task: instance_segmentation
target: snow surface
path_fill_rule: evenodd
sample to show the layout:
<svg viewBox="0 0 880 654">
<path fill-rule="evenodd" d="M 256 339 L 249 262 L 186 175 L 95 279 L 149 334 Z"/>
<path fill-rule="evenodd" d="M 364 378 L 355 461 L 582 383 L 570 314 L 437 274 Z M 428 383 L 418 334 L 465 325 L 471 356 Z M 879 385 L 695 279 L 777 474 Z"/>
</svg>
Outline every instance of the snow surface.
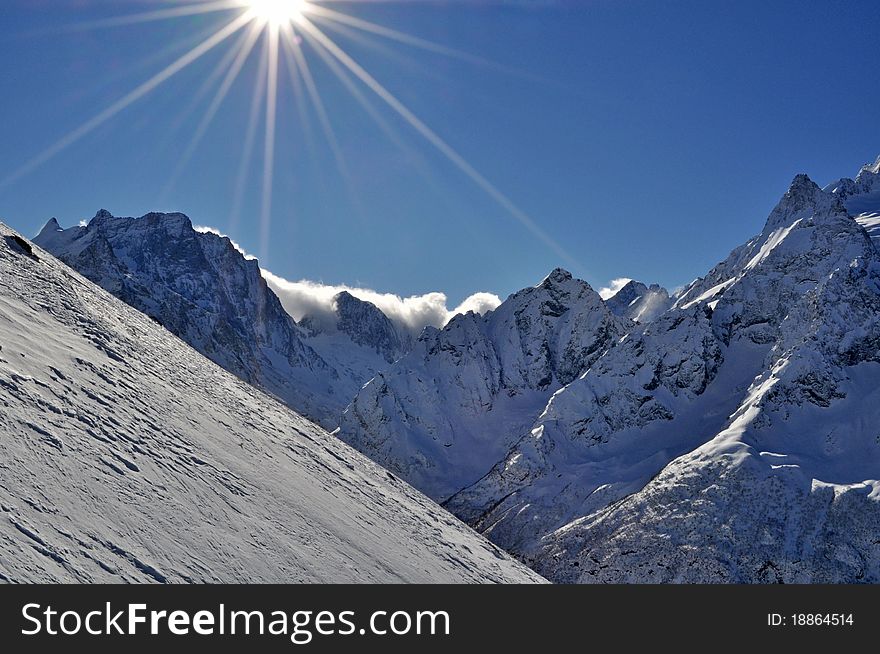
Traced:
<svg viewBox="0 0 880 654">
<path fill-rule="evenodd" d="M 860 225 L 875 239 L 880 238 L 880 212 L 875 213 L 865 213 L 857 215 L 855 218 Z"/>
<path fill-rule="evenodd" d="M 152 320 L 119 301 L 0 224 L 0 484 L 0 582 L 538 582 L 542 580 L 414 490 L 305 419 L 210 362 Z"/>
<path fill-rule="evenodd" d="M 847 178 L 841 179 L 827 186 L 824 190 L 840 197 L 851 215 L 875 238 L 880 237 L 880 156 L 874 164 L 867 164 L 861 169 L 855 180 Z"/>
</svg>

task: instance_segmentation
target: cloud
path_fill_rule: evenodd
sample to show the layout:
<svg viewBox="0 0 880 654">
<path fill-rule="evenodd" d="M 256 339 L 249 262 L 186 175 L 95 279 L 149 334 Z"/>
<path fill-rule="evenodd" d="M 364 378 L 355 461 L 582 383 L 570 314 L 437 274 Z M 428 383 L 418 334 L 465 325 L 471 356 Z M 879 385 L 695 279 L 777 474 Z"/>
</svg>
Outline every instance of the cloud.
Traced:
<svg viewBox="0 0 880 654">
<path fill-rule="evenodd" d="M 615 295 L 627 284 L 632 280 L 629 278 L 619 278 L 612 280 L 609 284 L 609 286 L 601 288 L 598 292 L 600 296 L 603 300 L 607 300 Z"/>
<path fill-rule="evenodd" d="M 292 282 L 261 268 L 263 277 L 279 298 L 285 310 L 298 322 L 307 315 L 319 320 L 331 319 L 335 313 L 334 298 L 345 290 L 357 298 L 374 304 L 392 321 L 416 334 L 427 326 L 443 327 L 457 314 L 473 311 L 482 315 L 497 308 L 502 300 L 495 294 L 484 292 L 475 293 L 453 309 L 448 309 L 448 297 L 442 291 L 404 298 L 398 295 L 345 285 L 328 285 L 318 282 L 306 280 Z M 209 233 L 228 238 L 214 227 L 198 225 L 193 230 L 202 233 Z M 233 246 L 247 259 L 256 259 L 234 241 L 229 239 Z"/>
<path fill-rule="evenodd" d="M 454 309 L 449 319 L 454 315 L 466 313 L 472 311 L 478 314 L 483 315 L 496 309 L 501 303 L 500 297 L 492 293 L 478 292 L 465 299 L 459 306 Z"/>
<path fill-rule="evenodd" d="M 263 276 L 281 301 L 286 311 L 298 321 L 307 315 L 320 318 L 334 313 L 334 299 L 340 292 L 347 291 L 354 296 L 375 305 L 393 321 L 414 333 L 419 333 L 425 326 L 442 327 L 455 315 L 472 311 L 483 314 L 498 307 L 502 301 L 497 295 L 483 292 L 472 295 L 454 309 L 448 309 L 448 297 L 442 291 L 404 298 L 399 295 L 343 285 L 329 285 L 307 280 L 291 282 L 263 269 Z"/>
</svg>

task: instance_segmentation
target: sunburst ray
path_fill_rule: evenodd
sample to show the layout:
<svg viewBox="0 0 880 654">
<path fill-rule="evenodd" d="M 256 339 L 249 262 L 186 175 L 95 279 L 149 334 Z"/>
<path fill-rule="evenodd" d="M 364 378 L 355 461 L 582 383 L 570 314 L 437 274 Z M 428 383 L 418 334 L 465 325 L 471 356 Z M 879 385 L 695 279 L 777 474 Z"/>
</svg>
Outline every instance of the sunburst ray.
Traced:
<svg viewBox="0 0 880 654">
<path fill-rule="evenodd" d="M 272 222 L 279 112 L 279 66 L 283 64 L 290 74 L 307 142 L 313 146 L 306 102 L 310 102 L 343 180 L 351 193 L 353 204 L 358 203 L 342 148 L 306 56 L 303 44 L 320 57 L 369 116 L 397 146 L 407 150 L 406 144 L 362 92 L 363 87 L 399 117 L 507 213 L 564 261 L 580 271 L 579 263 L 528 214 L 319 27 L 317 22 L 364 37 L 371 35 L 393 42 L 514 74 L 520 72 L 445 45 L 408 34 L 323 5 L 342 5 L 331 0 L 152 0 L 167 6 L 148 11 L 73 25 L 72 29 L 99 29 L 172 20 L 177 18 L 237 12 L 232 21 L 222 21 L 215 32 L 168 66 L 42 151 L 0 182 L 0 190 L 8 187 L 122 112 L 249 25 L 251 29 L 235 43 L 196 92 L 191 107 L 196 107 L 221 76 L 222 81 L 185 147 L 165 188 L 169 190 L 195 153 L 261 37 L 263 52 L 247 125 L 244 132 L 242 157 L 233 193 L 230 226 L 234 226 L 240 217 L 261 116 L 264 130 L 259 222 L 259 255 L 264 259 L 268 254 Z M 402 2 L 407 0 L 360 0 Z"/>
<path fill-rule="evenodd" d="M 229 60 L 225 57 L 216 70 L 226 73 L 209 106 L 202 117 L 187 146 L 181 155 L 162 193 L 162 197 L 166 196 L 171 190 L 179 177 L 187 166 L 202 140 L 206 135 L 211 124 L 254 48 L 260 36 L 260 30 L 256 25 L 252 25 L 237 47 L 229 52 L 234 56 Z"/>
<path fill-rule="evenodd" d="M 147 81 L 76 129 L 72 131 L 38 155 L 27 162 L 18 170 L 0 182 L 0 189 L 8 186 L 49 160 L 105 123 L 123 110 L 143 97 L 227 39 L 251 21 L 246 15 L 240 15 L 213 35 Z"/>
<path fill-rule="evenodd" d="M 310 21 L 305 19 L 300 22 L 300 27 L 309 33 L 372 91 L 407 122 L 431 144 L 504 209 L 558 256 L 574 268 L 580 269 L 580 264 L 561 245 L 539 226 L 537 222 L 494 185 L 460 154 L 379 82 L 349 55 Z"/>
</svg>

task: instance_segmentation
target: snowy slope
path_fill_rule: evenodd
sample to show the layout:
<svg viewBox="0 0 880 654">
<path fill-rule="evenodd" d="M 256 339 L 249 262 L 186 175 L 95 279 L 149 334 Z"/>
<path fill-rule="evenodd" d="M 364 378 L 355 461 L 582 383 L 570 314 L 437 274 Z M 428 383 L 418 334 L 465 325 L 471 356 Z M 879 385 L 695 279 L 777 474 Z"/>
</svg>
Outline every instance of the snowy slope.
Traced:
<svg viewBox="0 0 880 654">
<path fill-rule="evenodd" d="M 118 218 L 103 210 L 86 225 L 62 230 L 53 218 L 34 240 L 73 268 L 135 308 L 152 317 L 209 358 L 242 379 L 278 397 L 289 406 L 330 429 L 336 426 L 338 417 L 364 383 L 411 347 L 411 338 L 398 334 L 394 325 L 376 307 L 346 294 L 338 299 L 336 315 L 315 317 L 303 329 L 288 315 L 262 275 L 257 261 L 246 258 L 229 240 L 214 233 L 195 231 L 186 215 L 153 213 L 139 218 Z"/>
<path fill-rule="evenodd" d="M 525 557 L 550 579 L 558 581 L 736 581 L 880 581 L 880 439 L 877 427 L 880 422 L 880 258 L 868 234 L 847 212 L 840 195 L 823 191 L 805 176 L 798 176 L 769 218 L 763 232 L 677 296 L 676 306 L 608 351 L 588 372 L 555 395 L 542 416 L 488 475 L 447 502 L 447 506 L 503 546 Z"/>
<path fill-rule="evenodd" d="M 673 304 L 667 290 L 655 284 L 649 285 L 633 280 L 626 284 L 614 295 L 605 301 L 607 306 L 614 314 L 639 323 L 649 323 L 669 308 Z"/>
<path fill-rule="evenodd" d="M 153 321 L 101 290 L 38 248 L 33 248 L 0 224 L 0 481 L 0 582 L 127 582 L 528 582 L 541 580 L 408 486 L 274 400 L 217 367 Z"/>
<path fill-rule="evenodd" d="M 507 299 L 499 308 L 483 317 L 472 313 L 455 317 L 443 330 L 426 329 L 412 352 L 366 385 L 343 416 L 339 437 L 436 499 L 444 499 L 480 478 L 507 453 L 516 438 L 540 413 L 553 393 L 589 368 L 625 331 L 626 321 L 614 317 L 591 286 L 558 269 L 536 287 L 523 290 Z"/>
</svg>

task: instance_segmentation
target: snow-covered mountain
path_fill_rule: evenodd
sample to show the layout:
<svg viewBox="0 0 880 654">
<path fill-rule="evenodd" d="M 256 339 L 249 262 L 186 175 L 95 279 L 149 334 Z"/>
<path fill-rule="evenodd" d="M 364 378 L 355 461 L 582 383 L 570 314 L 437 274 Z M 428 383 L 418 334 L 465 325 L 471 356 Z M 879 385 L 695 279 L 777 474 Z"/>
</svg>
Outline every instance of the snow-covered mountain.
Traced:
<svg viewBox="0 0 880 654">
<path fill-rule="evenodd" d="M 365 383 L 411 350 L 415 340 L 411 333 L 392 321 L 374 304 L 357 298 L 346 290 L 336 295 L 332 304 L 332 313 L 316 312 L 305 315 L 299 322 L 303 342 L 317 352 L 339 374 L 336 386 L 337 396 L 346 398 L 346 404 L 352 400 Z M 344 407 L 337 405 L 334 414 L 326 418 L 324 423 L 336 425 Z"/>
<path fill-rule="evenodd" d="M 377 307 L 371 303 L 360 300 L 347 291 L 343 291 L 334 298 L 334 311 L 333 320 L 328 323 L 320 316 L 314 314 L 306 315 L 299 324 L 306 329 L 312 337 L 322 334 L 340 333 L 345 335 L 349 341 L 366 348 L 378 355 L 387 364 L 392 363 L 407 353 L 412 347 L 412 336 L 396 325 Z"/>
<path fill-rule="evenodd" d="M 880 256 L 867 232 L 847 211 L 842 194 L 823 190 L 800 174 L 770 216 L 764 231 L 678 295 L 674 307 L 614 346 L 582 376 L 553 396 L 544 413 L 485 478 L 448 500 L 447 507 L 555 581 L 880 582 L 880 268 Z"/>
<path fill-rule="evenodd" d="M 865 165 L 855 179 L 843 178 L 825 187 L 825 191 L 834 193 L 840 196 L 848 210 L 855 218 L 875 239 L 880 237 L 880 157 L 872 164 Z"/>
<path fill-rule="evenodd" d="M 435 499 L 442 500 L 481 478 L 510 448 L 518 435 L 536 419 L 553 393 L 577 378 L 626 332 L 625 321 L 614 316 L 591 287 L 562 270 L 555 270 L 537 287 L 526 289 L 508 298 L 498 309 L 483 316 L 472 313 L 457 316 L 442 330 L 427 328 L 411 353 L 368 382 L 342 417 L 339 436 Z"/>
<path fill-rule="evenodd" d="M 0 494 L 0 582 L 533 582 L 541 579 L 390 474 L 273 399 L 221 369 L 141 313 L 118 300 L 0 224 Z M 187 274 L 189 262 L 202 263 L 200 248 L 215 247 L 213 264 L 224 267 L 226 245 L 218 240 L 196 244 L 181 239 L 179 274 Z M 110 241 L 97 230 L 79 239 L 81 248 L 108 257 Z M 194 270 L 167 290 L 208 282 Z M 130 250 L 123 260 L 141 260 Z M 114 257 L 94 264 L 115 265 Z M 145 254 L 140 266 L 153 265 Z"/>
<path fill-rule="evenodd" d="M 632 280 L 627 283 L 615 294 L 606 300 L 606 304 L 614 314 L 639 323 L 647 323 L 652 321 L 672 305 L 672 301 L 667 290 L 656 284 L 648 286 L 641 282 Z"/>
<path fill-rule="evenodd" d="M 342 411 L 365 382 L 411 347 L 411 337 L 403 334 L 374 306 L 345 293 L 337 297 L 335 314 L 311 317 L 302 327 L 291 318 L 264 279 L 256 260 L 246 258 L 229 239 L 210 232 L 196 231 L 186 215 L 153 213 L 139 218 L 118 218 L 102 210 L 86 225 L 62 230 L 55 219 L 50 220 L 34 241 L 91 280 L 148 315 L 215 362 L 242 379 L 274 395 L 299 412 L 329 428 L 334 428 Z"/>
<path fill-rule="evenodd" d="M 415 343 L 372 306 L 345 294 L 336 297 L 333 312 L 288 322 L 293 362 L 277 374 L 314 375 L 293 377 L 298 388 L 326 397 L 358 394 L 340 418 L 339 437 L 435 499 L 494 541 L 554 581 L 880 582 L 880 262 L 880 159 L 857 174 L 822 188 L 800 174 L 771 213 L 762 232 L 672 298 L 661 288 L 632 281 L 606 303 L 585 283 L 558 269 L 537 286 L 514 294 L 492 313 L 459 315 L 442 329 L 427 328 Z M 51 222 L 39 239 L 114 293 L 153 296 L 155 287 L 169 286 L 170 306 L 188 308 L 224 277 L 189 255 L 192 246 L 167 246 L 153 269 L 154 248 L 141 245 L 137 232 L 115 242 L 103 232 L 100 214 L 95 227 L 61 231 Z M 165 323 L 152 304 L 130 302 Z M 237 283 L 235 293 L 251 293 L 261 285 Z M 186 228 L 169 235 L 191 241 Z M 375 375 L 358 393 L 358 378 Z M 250 331 L 235 336 L 248 343 Z"/>
</svg>

